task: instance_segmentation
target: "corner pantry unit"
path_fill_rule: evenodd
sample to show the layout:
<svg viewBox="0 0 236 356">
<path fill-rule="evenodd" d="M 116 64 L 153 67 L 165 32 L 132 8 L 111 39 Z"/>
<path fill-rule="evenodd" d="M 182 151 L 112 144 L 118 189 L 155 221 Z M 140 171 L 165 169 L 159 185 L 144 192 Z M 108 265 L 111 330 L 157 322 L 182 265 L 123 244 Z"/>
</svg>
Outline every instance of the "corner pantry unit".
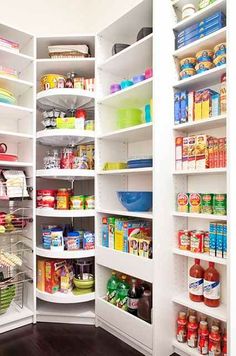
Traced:
<svg viewBox="0 0 236 356">
<path fill-rule="evenodd" d="M 232 315 L 234 256 L 234 242 L 230 238 L 235 229 L 232 223 L 236 209 L 233 198 L 234 170 L 229 168 L 234 160 L 230 143 L 235 142 L 232 118 L 234 98 L 226 99 L 226 87 L 234 77 L 226 67 L 226 48 L 232 39 L 227 37 L 227 29 L 233 22 L 226 10 L 226 0 L 216 0 L 198 11 L 199 0 L 192 0 L 192 15 L 182 20 L 182 8 L 191 1 L 184 0 L 162 1 L 141 0 L 135 7 L 96 35 L 80 35 L 35 37 L 0 24 L 0 88 L 1 136 L 0 223 L 0 333 L 35 322 L 52 322 L 89 324 L 104 328 L 145 355 L 168 356 L 174 352 L 182 356 L 200 355 L 196 346 L 196 328 L 193 344 L 185 338 L 185 327 L 179 331 L 177 321 L 191 317 L 195 324 L 201 320 L 210 332 L 214 331 L 223 339 L 227 331 L 228 355 L 234 355 L 236 347 L 233 335 L 236 325 Z M 215 281 L 214 307 L 210 306 L 206 293 L 204 303 L 201 288 L 196 297 L 193 282 L 200 282 L 206 286 Z M 214 269 L 211 278 L 206 272 L 210 262 Z M 213 20 L 213 30 L 208 32 L 204 26 Z M 227 50 L 227 62 L 233 58 L 231 50 Z M 200 278 L 196 273 L 196 268 L 203 272 Z"/>
</svg>

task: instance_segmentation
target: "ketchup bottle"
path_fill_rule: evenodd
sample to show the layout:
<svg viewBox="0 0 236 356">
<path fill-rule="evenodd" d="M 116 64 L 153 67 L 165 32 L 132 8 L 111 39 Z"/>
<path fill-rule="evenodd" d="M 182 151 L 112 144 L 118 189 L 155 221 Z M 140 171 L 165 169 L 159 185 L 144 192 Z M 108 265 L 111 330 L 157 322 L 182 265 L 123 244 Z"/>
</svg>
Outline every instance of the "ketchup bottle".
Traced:
<svg viewBox="0 0 236 356">
<path fill-rule="evenodd" d="M 209 268 L 205 271 L 204 276 L 204 304 L 210 307 L 218 307 L 220 304 L 220 277 L 219 272 L 215 269 L 214 264 L 213 262 L 209 262 Z"/>
<path fill-rule="evenodd" d="M 187 345 L 192 348 L 196 348 L 197 347 L 198 339 L 198 327 L 197 318 L 194 316 L 190 316 L 187 328 Z"/>
<path fill-rule="evenodd" d="M 186 343 L 187 339 L 187 320 L 186 313 L 184 312 L 179 312 L 177 322 L 177 330 L 176 337 L 178 342 L 182 343 Z"/>
<path fill-rule="evenodd" d="M 208 355 L 209 336 L 208 325 L 209 324 L 205 321 L 201 321 L 199 325 L 198 342 L 198 350 L 201 355 Z"/>
<path fill-rule="evenodd" d="M 219 331 L 219 328 L 216 326 L 212 326 L 210 335 L 209 336 L 209 356 L 220 356 L 221 354 L 221 339 Z"/>
<path fill-rule="evenodd" d="M 192 301 L 197 302 L 202 302 L 203 300 L 203 284 L 204 270 L 200 265 L 200 259 L 195 259 L 195 264 L 190 268 L 189 275 L 188 283 L 189 285 L 189 296 Z"/>
<path fill-rule="evenodd" d="M 223 337 L 223 347 L 222 354 L 223 356 L 227 356 L 227 337 L 226 330 Z"/>
</svg>

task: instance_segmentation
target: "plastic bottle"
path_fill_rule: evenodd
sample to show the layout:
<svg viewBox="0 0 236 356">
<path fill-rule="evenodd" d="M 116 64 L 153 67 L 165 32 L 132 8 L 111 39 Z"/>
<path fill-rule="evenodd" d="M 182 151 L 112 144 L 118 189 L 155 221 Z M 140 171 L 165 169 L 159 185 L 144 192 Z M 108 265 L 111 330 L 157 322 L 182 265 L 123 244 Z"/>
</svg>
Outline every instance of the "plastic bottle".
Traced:
<svg viewBox="0 0 236 356">
<path fill-rule="evenodd" d="M 137 280 L 134 278 L 132 278 L 132 284 L 128 292 L 128 298 L 127 302 L 128 308 L 128 312 L 136 316 L 137 316 L 138 306 L 139 300 L 141 296 L 141 292 L 139 288 L 138 288 L 136 284 Z"/>
<path fill-rule="evenodd" d="M 112 271 L 112 275 L 110 279 L 108 280 L 107 285 L 107 301 L 112 304 L 115 304 L 116 300 L 117 288 L 119 283 L 119 279 L 117 278 L 116 273 L 115 271 Z"/>
<path fill-rule="evenodd" d="M 221 339 L 219 331 L 219 328 L 216 326 L 212 326 L 210 335 L 209 336 L 209 356 L 220 356 L 221 354 Z"/>
<path fill-rule="evenodd" d="M 223 347 L 222 354 L 223 356 L 227 356 L 227 337 L 226 330 L 223 337 Z"/>
<path fill-rule="evenodd" d="M 205 271 L 204 276 L 204 304 L 210 307 L 218 307 L 220 304 L 220 276 L 218 272 L 215 268 L 213 262 L 209 262 L 209 268 Z"/>
<path fill-rule="evenodd" d="M 129 287 L 128 283 L 126 281 L 126 276 L 124 275 L 122 275 L 121 280 L 118 285 L 117 287 L 116 300 L 116 306 L 122 309 L 127 311 L 128 308 L 127 304 Z"/>
<path fill-rule="evenodd" d="M 190 268 L 189 273 L 189 278 L 188 282 L 189 286 L 189 296 L 192 301 L 197 302 L 202 302 L 203 300 L 203 284 L 204 270 L 200 265 L 200 259 L 195 259 L 195 264 Z"/>
<path fill-rule="evenodd" d="M 142 295 L 139 301 L 138 308 L 137 316 L 147 322 L 151 323 L 151 308 L 152 304 L 151 299 L 151 291 L 149 290 L 145 290 Z"/>
<path fill-rule="evenodd" d="M 196 348 L 197 347 L 198 339 L 198 325 L 196 316 L 190 316 L 187 328 L 187 342 L 188 346 L 192 348 Z"/>
<path fill-rule="evenodd" d="M 179 312 L 177 322 L 177 329 L 176 338 L 178 342 L 182 343 L 186 343 L 187 339 L 187 317 L 185 312 Z"/>
<path fill-rule="evenodd" d="M 198 340 L 198 350 L 201 355 L 208 355 L 209 338 L 208 323 L 205 321 L 201 321 L 199 325 Z"/>
</svg>

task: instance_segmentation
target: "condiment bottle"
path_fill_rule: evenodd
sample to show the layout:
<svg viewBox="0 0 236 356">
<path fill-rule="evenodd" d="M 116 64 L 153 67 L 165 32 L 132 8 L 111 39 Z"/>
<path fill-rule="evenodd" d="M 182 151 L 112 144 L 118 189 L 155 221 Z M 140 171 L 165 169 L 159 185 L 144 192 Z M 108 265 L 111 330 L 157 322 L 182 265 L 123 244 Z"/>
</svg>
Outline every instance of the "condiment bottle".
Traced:
<svg viewBox="0 0 236 356">
<path fill-rule="evenodd" d="M 220 276 L 218 272 L 215 268 L 213 262 L 209 262 L 209 266 L 207 270 L 205 271 L 204 276 L 204 304 L 210 307 L 218 307 L 220 304 Z"/>
<path fill-rule="evenodd" d="M 74 83 L 72 78 L 71 77 L 71 73 L 68 73 L 67 76 L 67 78 L 65 82 L 65 88 L 73 88 L 74 87 Z"/>
<path fill-rule="evenodd" d="M 152 306 L 151 299 L 151 291 L 147 290 L 145 290 L 142 295 L 139 301 L 138 305 L 138 309 L 137 316 L 142 319 L 150 323 L 151 323 L 151 304 Z"/>
<path fill-rule="evenodd" d="M 221 77 L 220 95 L 220 106 L 221 114 L 223 114 L 227 112 L 227 94 L 226 77 L 226 73 L 224 73 Z"/>
<path fill-rule="evenodd" d="M 130 288 L 128 292 L 128 299 L 127 303 L 128 307 L 128 312 L 136 316 L 138 316 L 137 315 L 139 300 L 141 296 L 141 292 L 139 288 L 138 288 L 136 284 L 137 280 L 134 278 L 132 278 L 132 283 Z"/>
<path fill-rule="evenodd" d="M 209 336 L 209 356 L 220 356 L 221 354 L 221 339 L 219 331 L 219 328 L 216 326 L 212 326 L 210 335 Z"/>
<path fill-rule="evenodd" d="M 204 270 L 200 265 L 200 259 L 195 259 L 195 264 L 190 268 L 189 273 L 189 277 L 188 281 L 189 287 L 189 296 L 192 301 L 197 302 L 202 302 L 203 300 L 203 284 Z"/>
<path fill-rule="evenodd" d="M 184 312 L 179 312 L 177 322 L 177 330 L 176 337 L 178 342 L 182 343 L 186 343 L 187 339 L 187 320 L 186 313 Z"/>
<path fill-rule="evenodd" d="M 222 356 L 227 356 L 227 337 L 226 330 L 223 337 L 223 345 Z"/>
<path fill-rule="evenodd" d="M 187 328 L 187 342 L 188 346 L 192 348 L 196 348 L 197 347 L 198 339 L 198 327 L 197 318 L 194 316 L 190 316 Z"/>
<path fill-rule="evenodd" d="M 199 325 L 198 340 L 198 350 L 201 355 L 208 355 L 209 338 L 208 323 L 205 321 L 201 321 Z"/>
</svg>

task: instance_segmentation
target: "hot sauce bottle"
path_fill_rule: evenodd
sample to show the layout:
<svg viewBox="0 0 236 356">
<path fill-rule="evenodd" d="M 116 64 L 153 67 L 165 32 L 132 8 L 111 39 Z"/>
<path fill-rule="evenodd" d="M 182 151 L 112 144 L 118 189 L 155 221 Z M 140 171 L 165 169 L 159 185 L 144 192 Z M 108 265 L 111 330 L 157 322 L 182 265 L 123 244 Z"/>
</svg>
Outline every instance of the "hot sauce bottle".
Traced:
<svg viewBox="0 0 236 356">
<path fill-rule="evenodd" d="M 219 331 L 219 328 L 216 326 L 212 326 L 211 328 L 211 332 L 209 336 L 209 356 L 220 356 L 221 354 L 221 339 Z"/>
<path fill-rule="evenodd" d="M 198 325 L 196 316 L 190 316 L 187 328 L 187 342 L 188 346 L 192 348 L 196 348 L 197 347 L 198 339 Z"/>
<path fill-rule="evenodd" d="M 223 356 L 227 356 L 227 337 L 226 330 L 223 337 L 223 347 L 222 354 Z"/>
<path fill-rule="evenodd" d="M 203 284 L 204 270 L 200 265 L 200 259 L 195 259 L 195 264 L 190 268 L 189 273 L 189 277 L 188 281 L 189 287 L 189 296 L 192 301 L 197 302 L 202 302 L 203 300 Z"/>
<path fill-rule="evenodd" d="M 208 325 L 209 324 L 205 321 L 201 321 L 199 325 L 198 342 L 198 350 L 201 355 L 208 355 L 209 336 Z"/>
<path fill-rule="evenodd" d="M 204 304 L 210 307 L 218 307 L 220 304 L 220 277 L 219 272 L 215 269 L 214 264 L 213 262 L 209 262 L 209 268 L 205 271 L 204 276 Z"/>
<path fill-rule="evenodd" d="M 186 343 L 187 339 L 187 320 L 186 313 L 184 312 L 179 312 L 177 322 L 177 330 L 176 337 L 178 342 L 182 343 Z"/>
</svg>

